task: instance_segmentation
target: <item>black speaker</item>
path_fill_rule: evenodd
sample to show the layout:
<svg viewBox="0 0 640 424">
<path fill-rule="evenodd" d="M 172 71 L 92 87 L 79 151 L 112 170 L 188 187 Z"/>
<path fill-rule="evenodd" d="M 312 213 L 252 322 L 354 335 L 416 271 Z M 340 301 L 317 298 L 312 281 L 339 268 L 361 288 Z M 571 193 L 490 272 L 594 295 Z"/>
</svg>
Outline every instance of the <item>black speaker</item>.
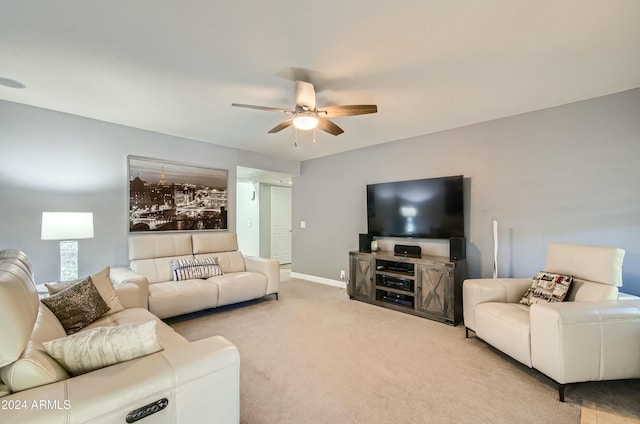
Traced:
<svg viewBox="0 0 640 424">
<path fill-rule="evenodd" d="M 359 251 L 364 252 L 371 252 L 371 243 L 373 240 L 373 236 L 369 234 L 359 234 Z"/>
<path fill-rule="evenodd" d="M 466 239 L 461 237 L 459 238 L 450 238 L 450 260 L 452 261 L 457 260 L 466 259 Z"/>
<path fill-rule="evenodd" d="M 396 256 L 415 257 L 421 257 L 421 246 L 406 245 L 402 245 L 396 244 L 394 247 L 394 253 Z"/>
</svg>

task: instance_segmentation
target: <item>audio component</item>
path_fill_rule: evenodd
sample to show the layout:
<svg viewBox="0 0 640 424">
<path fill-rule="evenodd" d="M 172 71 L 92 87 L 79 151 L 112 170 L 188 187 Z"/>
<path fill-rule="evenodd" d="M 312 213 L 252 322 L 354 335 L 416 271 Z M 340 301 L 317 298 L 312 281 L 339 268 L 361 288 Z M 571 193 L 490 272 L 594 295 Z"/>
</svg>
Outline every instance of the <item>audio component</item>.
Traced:
<svg viewBox="0 0 640 424">
<path fill-rule="evenodd" d="M 369 234 L 359 234 L 359 251 L 362 252 L 371 252 L 371 244 L 373 240 L 373 236 Z"/>
<path fill-rule="evenodd" d="M 382 286 L 410 292 L 412 292 L 414 287 L 414 281 L 412 280 L 394 277 L 390 277 L 385 275 L 386 276 L 382 276 L 381 282 Z"/>
<path fill-rule="evenodd" d="M 421 247 L 412 245 L 404 245 L 396 244 L 394 247 L 394 254 L 397 256 L 401 256 L 417 258 L 421 257 Z"/>
<path fill-rule="evenodd" d="M 400 294 L 387 291 L 381 298 L 386 301 L 403 305 L 413 307 L 414 301 L 414 297 L 409 295 Z"/>
<path fill-rule="evenodd" d="M 466 259 L 466 239 L 461 237 L 459 238 L 450 238 L 450 260 L 452 261 Z"/>
</svg>

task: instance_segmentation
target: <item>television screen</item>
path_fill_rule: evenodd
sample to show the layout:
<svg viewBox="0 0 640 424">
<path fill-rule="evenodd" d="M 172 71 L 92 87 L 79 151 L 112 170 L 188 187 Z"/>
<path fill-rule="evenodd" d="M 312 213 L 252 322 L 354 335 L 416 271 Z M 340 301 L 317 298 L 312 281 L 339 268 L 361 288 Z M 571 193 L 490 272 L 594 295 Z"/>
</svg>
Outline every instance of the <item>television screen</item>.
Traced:
<svg viewBox="0 0 640 424">
<path fill-rule="evenodd" d="M 368 233 L 375 236 L 426 238 L 435 238 L 442 239 L 454 237 L 464 237 L 463 179 L 462 175 L 456 176 L 375 184 L 367 185 L 367 205 Z"/>
</svg>

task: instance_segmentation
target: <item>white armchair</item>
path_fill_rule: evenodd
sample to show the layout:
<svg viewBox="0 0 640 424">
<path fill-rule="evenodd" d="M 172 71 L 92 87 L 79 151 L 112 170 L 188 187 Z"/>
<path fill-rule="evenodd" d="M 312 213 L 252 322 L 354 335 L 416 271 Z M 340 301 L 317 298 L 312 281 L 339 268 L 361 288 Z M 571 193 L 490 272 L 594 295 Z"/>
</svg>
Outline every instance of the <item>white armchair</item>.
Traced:
<svg viewBox="0 0 640 424">
<path fill-rule="evenodd" d="M 622 264 L 625 251 L 617 248 L 555 243 L 548 244 L 545 271 L 573 276 L 573 283 L 564 302 L 538 303 L 528 306 L 518 303 L 532 283 L 530 278 L 474 279 L 465 280 L 463 284 L 463 311 L 467 338 L 471 329 L 481 339 L 520 362 L 545 374 L 557 382 L 560 401 L 564 401 L 564 392 L 567 384 L 580 382 L 634 378 L 640 378 L 640 299 L 618 300 L 618 287 L 622 286 Z"/>
</svg>

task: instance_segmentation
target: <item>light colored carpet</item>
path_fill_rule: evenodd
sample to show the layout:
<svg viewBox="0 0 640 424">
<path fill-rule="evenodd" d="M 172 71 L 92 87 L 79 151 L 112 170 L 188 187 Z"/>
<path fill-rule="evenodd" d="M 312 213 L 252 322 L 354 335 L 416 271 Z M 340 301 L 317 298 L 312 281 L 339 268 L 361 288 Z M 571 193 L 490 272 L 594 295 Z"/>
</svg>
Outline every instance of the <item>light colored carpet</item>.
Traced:
<svg viewBox="0 0 640 424">
<path fill-rule="evenodd" d="M 571 386 L 566 389 L 567 403 L 558 402 L 556 385 L 545 376 L 512 360 L 476 338 L 465 339 L 464 326 L 455 327 L 347 299 L 345 290 L 286 277 L 282 282 L 279 302 L 271 296 L 262 300 L 192 314 L 166 321 L 177 331 L 191 341 L 218 334 L 223 335 L 238 346 L 241 356 L 241 422 L 246 424 L 333 423 L 409 424 L 416 423 L 580 423 L 580 405 L 585 401 L 640 418 L 640 383 L 636 380 L 621 382 L 591 383 Z"/>
</svg>

